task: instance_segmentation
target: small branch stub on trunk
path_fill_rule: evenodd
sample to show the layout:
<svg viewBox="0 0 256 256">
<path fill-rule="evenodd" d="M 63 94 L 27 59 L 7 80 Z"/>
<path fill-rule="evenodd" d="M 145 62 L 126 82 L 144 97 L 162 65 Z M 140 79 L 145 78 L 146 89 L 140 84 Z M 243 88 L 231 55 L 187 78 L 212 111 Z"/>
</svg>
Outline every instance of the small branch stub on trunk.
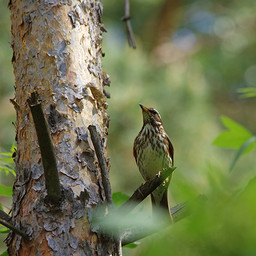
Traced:
<svg viewBox="0 0 256 256">
<path fill-rule="evenodd" d="M 61 195 L 60 183 L 59 178 L 57 167 L 56 159 L 53 144 L 51 138 L 49 129 L 44 116 L 41 103 L 38 92 L 33 92 L 28 100 L 36 130 L 37 135 L 40 149 L 41 153 L 44 170 L 45 180 L 47 192 L 47 198 L 51 203 L 58 204 L 60 203 Z"/>
</svg>

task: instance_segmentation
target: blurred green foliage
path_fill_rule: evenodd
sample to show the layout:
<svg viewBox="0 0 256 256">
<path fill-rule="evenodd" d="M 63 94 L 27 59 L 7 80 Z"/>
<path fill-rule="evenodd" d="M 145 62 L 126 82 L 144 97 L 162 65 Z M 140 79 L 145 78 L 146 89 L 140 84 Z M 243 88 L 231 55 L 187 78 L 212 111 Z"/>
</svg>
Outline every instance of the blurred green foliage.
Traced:
<svg viewBox="0 0 256 256">
<path fill-rule="evenodd" d="M 242 154 L 245 154 L 249 152 L 255 148 L 255 144 L 256 138 L 253 134 L 244 127 L 235 122 L 229 118 L 224 116 L 221 117 L 223 125 L 229 130 L 227 130 L 223 131 L 213 142 L 214 145 L 219 146 L 225 148 L 229 148 L 238 149 L 238 150 L 230 166 L 229 170 L 231 171 Z M 251 98 L 251 95 L 247 96 Z"/>
<path fill-rule="evenodd" d="M 191 199 L 200 194 L 205 194 L 208 198 L 207 203 L 194 208 L 190 217 L 154 235 L 143 240 L 142 244 L 135 249 L 125 249 L 126 255 L 217 255 L 256 255 L 255 216 L 256 206 L 255 202 L 255 150 L 248 154 L 243 154 L 249 146 L 254 147 L 255 126 L 256 54 L 255 41 L 256 1 L 252 0 L 243 1 L 235 0 L 214 1 L 210 0 L 188 0 L 172 1 L 173 6 L 168 6 L 168 0 L 131 1 L 132 23 L 136 37 L 137 50 L 130 49 L 127 45 L 124 25 L 120 20 L 123 15 L 123 1 L 113 0 L 102 0 L 104 7 L 104 22 L 108 31 L 104 36 L 104 45 L 103 50 L 106 54 L 103 63 L 104 70 L 110 75 L 111 87 L 105 89 L 110 91 L 111 95 L 108 112 L 111 118 L 108 143 L 108 149 L 111 162 L 111 183 L 114 192 L 121 191 L 130 195 L 143 181 L 138 171 L 132 155 L 133 141 L 142 126 L 142 118 L 138 104 L 142 103 L 146 106 L 155 107 L 160 112 L 164 126 L 175 147 L 175 172 L 170 186 L 169 200 L 171 205 Z M 12 97 L 14 80 L 12 73 L 10 40 L 10 23 L 6 0 L 0 0 L 0 108 L 5 111 L 0 111 L 0 148 L 4 151 L 8 150 L 14 141 L 14 128 L 10 129 L 11 121 L 15 120 L 14 111 L 8 99 Z M 233 143 L 231 149 L 213 146 L 212 143 L 219 133 L 216 145 L 223 146 L 228 138 Z M 151 209 L 148 201 L 136 210 Z M 226 116 L 220 123 L 219 116 Z M 233 172 L 228 171 L 232 166 Z M 239 135 L 244 138 L 238 140 Z"/>
<path fill-rule="evenodd" d="M 253 136 L 251 132 L 249 131 L 244 127 L 235 122 L 229 118 L 224 116 L 221 117 L 223 125 L 229 130 L 227 130 L 223 131 L 213 142 L 214 145 L 221 147 L 232 148 L 236 149 L 240 148 L 243 143 L 244 143 Z"/>
<path fill-rule="evenodd" d="M 0 110 L 1 108 L 0 115 L 0 152 L 7 151 L 12 145 L 14 140 L 15 130 L 11 123 L 11 122 L 15 120 L 15 113 L 13 108 L 9 101 L 9 98 L 13 97 L 14 89 L 14 81 L 13 70 L 11 62 L 12 54 L 12 50 L 10 45 L 11 39 L 10 26 L 11 28 L 10 15 L 9 11 L 7 7 L 8 1 L 6 0 L 0 0 Z"/>
<path fill-rule="evenodd" d="M 16 151 L 16 147 L 14 146 L 13 145 L 9 152 L 4 152 L 0 153 L 1 158 L 0 159 L 0 173 L 4 175 L 1 176 L 1 182 L 7 183 L 8 184 L 9 182 L 9 186 L 4 185 L 0 184 L 0 209 L 8 213 L 10 210 L 12 198 L 13 189 L 12 185 L 14 181 L 15 174 L 14 165 L 13 155 Z M 4 252 L 0 255 L 7 255 L 5 243 L 4 245 L 3 241 L 6 237 L 6 234 L 8 234 L 10 230 L 1 224 L 0 225 L 0 252 Z"/>
<path fill-rule="evenodd" d="M 240 88 L 238 89 L 238 93 L 242 94 L 241 95 L 240 97 L 243 98 L 247 98 L 256 97 L 256 87 L 248 87 L 246 88 Z"/>
<path fill-rule="evenodd" d="M 129 199 L 129 196 L 121 192 L 116 192 L 112 194 L 112 198 L 115 208 L 119 208 L 125 201 Z"/>
</svg>

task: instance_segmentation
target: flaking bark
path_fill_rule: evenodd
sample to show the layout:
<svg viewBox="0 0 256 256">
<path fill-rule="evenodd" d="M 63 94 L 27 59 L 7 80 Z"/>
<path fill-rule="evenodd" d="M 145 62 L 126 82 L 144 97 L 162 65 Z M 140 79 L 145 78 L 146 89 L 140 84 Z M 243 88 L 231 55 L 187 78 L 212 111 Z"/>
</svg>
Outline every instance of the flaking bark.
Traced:
<svg viewBox="0 0 256 256">
<path fill-rule="evenodd" d="M 103 92 L 105 73 L 102 69 L 102 55 L 101 46 L 103 26 L 101 22 L 102 8 L 100 1 L 96 0 L 79 1 L 74 0 L 40 1 L 26 0 L 22 1 L 14 0 L 9 3 L 11 12 L 12 30 L 13 63 L 15 78 L 15 101 L 19 107 L 17 114 L 17 143 L 16 170 L 17 174 L 13 192 L 12 223 L 26 231 L 31 240 L 27 243 L 18 235 L 11 232 L 7 240 L 9 255 L 111 255 L 115 250 L 112 241 L 90 230 L 90 220 L 94 207 L 106 200 L 102 187 L 101 176 L 87 127 L 92 124 L 96 126 L 103 141 L 103 146 L 105 150 L 109 119 L 106 111 L 107 105 L 105 96 Z M 30 95 L 34 91 L 38 92 L 42 100 L 43 111 L 47 119 L 55 151 L 60 182 L 63 189 L 63 199 L 60 207 L 54 207 L 45 201 L 46 191 L 42 161 L 34 124 L 27 100 Z"/>
</svg>

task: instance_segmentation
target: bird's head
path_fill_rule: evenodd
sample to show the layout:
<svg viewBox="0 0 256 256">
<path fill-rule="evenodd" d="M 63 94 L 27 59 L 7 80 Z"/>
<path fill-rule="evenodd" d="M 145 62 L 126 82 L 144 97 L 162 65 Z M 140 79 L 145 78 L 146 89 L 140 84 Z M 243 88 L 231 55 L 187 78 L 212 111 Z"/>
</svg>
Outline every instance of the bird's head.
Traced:
<svg viewBox="0 0 256 256">
<path fill-rule="evenodd" d="M 161 126 L 162 124 L 161 118 L 159 113 L 156 109 L 152 108 L 148 108 L 144 106 L 141 104 L 139 104 L 142 110 L 143 118 L 143 125 L 150 124 L 154 126 Z"/>
</svg>

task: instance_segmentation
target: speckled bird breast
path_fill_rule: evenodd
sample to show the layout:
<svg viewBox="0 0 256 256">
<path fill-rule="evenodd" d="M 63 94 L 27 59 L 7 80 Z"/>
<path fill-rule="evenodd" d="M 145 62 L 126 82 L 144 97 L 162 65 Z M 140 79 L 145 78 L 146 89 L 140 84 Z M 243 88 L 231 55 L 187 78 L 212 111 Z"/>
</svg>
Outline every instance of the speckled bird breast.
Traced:
<svg viewBox="0 0 256 256">
<path fill-rule="evenodd" d="M 166 143 L 162 143 L 164 138 L 161 137 L 158 132 L 151 129 L 146 125 L 141 132 L 141 137 L 147 138 L 143 142 L 141 139 L 139 144 L 140 150 L 137 149 L 137 162 L 140 171 L 144 179 L 147 180 L 152 179 L 159 172 L 166 168 L 171 167 L 172 163 L 171 157 L 166 152 L 168 151 Z"/>
</svg>

